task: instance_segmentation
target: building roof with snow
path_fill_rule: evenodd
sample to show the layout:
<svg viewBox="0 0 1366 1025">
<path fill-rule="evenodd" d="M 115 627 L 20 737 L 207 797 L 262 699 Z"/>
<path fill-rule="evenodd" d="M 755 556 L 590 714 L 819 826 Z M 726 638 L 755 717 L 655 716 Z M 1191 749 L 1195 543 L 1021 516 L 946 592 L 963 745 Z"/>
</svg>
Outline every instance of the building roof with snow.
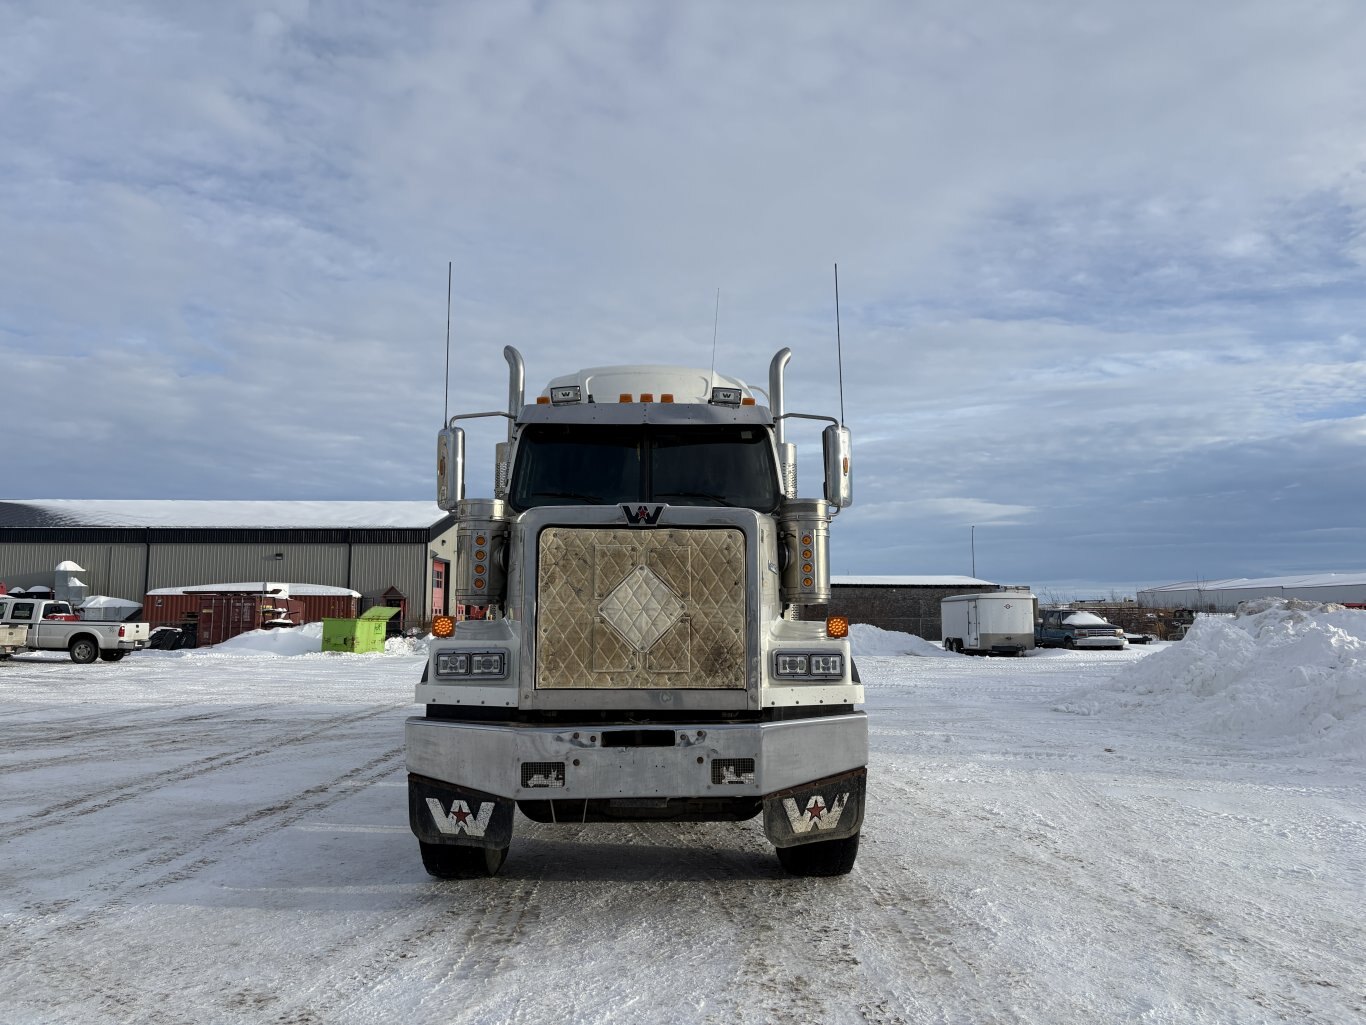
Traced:
<svg viewBox="0 0 1366 1025">
<path fill-rule="evenodd" d="M 193 500 L 34 500 L 0 500 L 0 527 L 265 528 L 426 528 L 450 516 L 432 502 L 410 501 L 215 501 Z"/>
<path fill-rule="evenodd" d="M 968 576 L 944 575 L 837 575 L 830 577 L 833 586 L 900 587 L 967 588 L 996 588 L 998 584 Z"/>
<path fill-rule="evenodd" d="M 1324 603 L 1366 603 L 1366 571 L 1345 571 L 1341 572 L 1297 573 L 1271 577 L 1188 581 L 1143 589 L 1136 593 L 1136 604 L 1147 607 L 1184 607 L 1204 611 L 1232 612 L 1240 602 L 1267 597 L 1295 598 Z"/>
</svg>

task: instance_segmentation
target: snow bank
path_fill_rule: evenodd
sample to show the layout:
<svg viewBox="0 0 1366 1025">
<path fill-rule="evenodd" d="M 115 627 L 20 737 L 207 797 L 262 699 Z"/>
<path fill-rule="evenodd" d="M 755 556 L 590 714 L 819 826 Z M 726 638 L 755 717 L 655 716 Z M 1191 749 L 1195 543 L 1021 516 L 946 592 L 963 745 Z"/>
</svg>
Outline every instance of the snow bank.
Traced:
<svg viewBox="0 0 1366 1025">
<path fill-rule="evenodd" d="M 207 649 L 213 653 L 240 656 L 268 655 L 281 656 L 293 656 L 320 652 L 323 626 L 320 621 L 296 627 L 250 631 L 224 641 Z"/>
<path fill-rule="evenodd" d="M 380 653 L 321 652 L 323 625 L 320 621 L 296 627 L 249 631 L 210 647 L 163 651 L 148 649 L 139 653 L 139 657 L 201 657 L 222 655 L 237 658 L 270 657 L 289 657 L 321 654 L 327 657 L 378 657 Z M 386 640 L 383 654 L 402 657 L 416 656 L 427 657 L 429 636 L 425 637 L 391 637 Z"/>
<path fill-rule="evenodd" d="M 886 630 L 867 624 L 856 624 L 850 626 L 851 649 L 854 656 L 899 656 L 906 655 L 936 657 L 962 657 L 944 651 L 940 645 L 929 642 L 916 635 Z"/>
<path fill-rule="evenodd" d="M 1366 612 L 1295 599 L 1269 598 L 1243 604 L 1234 618 L 1199 618 L 1183 640 L 1124 669 L 1106 683 L 1069 694 L 1055 709 L 1080 714 L 1133 713 L 1159 715 L 1196 732 L 1265 744 L 1288 744 L 1318 753 L 1366 754 Z"/>
</svg>

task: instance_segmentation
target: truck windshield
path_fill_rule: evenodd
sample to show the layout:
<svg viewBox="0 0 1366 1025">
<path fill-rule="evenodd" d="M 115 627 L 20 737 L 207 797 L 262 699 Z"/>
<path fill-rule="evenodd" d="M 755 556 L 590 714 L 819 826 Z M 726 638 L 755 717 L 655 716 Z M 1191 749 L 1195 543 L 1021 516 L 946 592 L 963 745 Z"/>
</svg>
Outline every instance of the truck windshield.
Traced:
<svg viewBox="0 0 1366 1025">
<path fill-rule="evenodd" d="M 534 425 L 527 428 L 519 440 L 509 499 L 513 508 L 519 511 L 541 506 L 657 502 L 677 505 L 743 507 L 766 513 L 774 511 L 780 499 L 775 460 L 767 431 L 757 427 L 728 425 L 672 427 L 652 426 Z"/>
</svg>

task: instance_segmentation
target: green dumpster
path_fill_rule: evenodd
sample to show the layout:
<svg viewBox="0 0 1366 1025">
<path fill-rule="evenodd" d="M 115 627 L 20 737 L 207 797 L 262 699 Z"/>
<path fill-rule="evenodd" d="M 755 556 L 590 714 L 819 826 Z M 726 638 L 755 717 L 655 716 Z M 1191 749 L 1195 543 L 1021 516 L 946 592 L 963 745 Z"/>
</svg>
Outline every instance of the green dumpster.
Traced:
<svg viewBox="0 0 1366 1025">
<path fill-rule="evenodd" d="M 386 637 L 387 621 L 402 610 L 394 607 L 376 606 L 366 611 L 358 618 L 323 618 L 322 651 L 361 652 L 383 652 Z"/>
</svg>

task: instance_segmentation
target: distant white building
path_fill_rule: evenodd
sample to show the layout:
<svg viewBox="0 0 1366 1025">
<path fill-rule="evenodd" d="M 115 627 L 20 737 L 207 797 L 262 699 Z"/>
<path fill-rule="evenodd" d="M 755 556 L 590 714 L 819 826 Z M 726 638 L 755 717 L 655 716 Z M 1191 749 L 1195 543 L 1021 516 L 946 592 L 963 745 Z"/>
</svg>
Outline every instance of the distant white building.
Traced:
<svg viewBox="0 0 1366 1025">
<path fill-rule="evenodd" d="M 1243 578 L 1175 583 L 1138 591 L 1135 600 L 1141 606 L 1152 608 L 1186 608 L 1207 612 L 1233 612 L 1240 602 L 1265 597 L 1294 598 L 1323 603 L 1366 604 L 1366 571 L 1338 573 L 1300 574 L 1262 578 Z"/>
</svg>

